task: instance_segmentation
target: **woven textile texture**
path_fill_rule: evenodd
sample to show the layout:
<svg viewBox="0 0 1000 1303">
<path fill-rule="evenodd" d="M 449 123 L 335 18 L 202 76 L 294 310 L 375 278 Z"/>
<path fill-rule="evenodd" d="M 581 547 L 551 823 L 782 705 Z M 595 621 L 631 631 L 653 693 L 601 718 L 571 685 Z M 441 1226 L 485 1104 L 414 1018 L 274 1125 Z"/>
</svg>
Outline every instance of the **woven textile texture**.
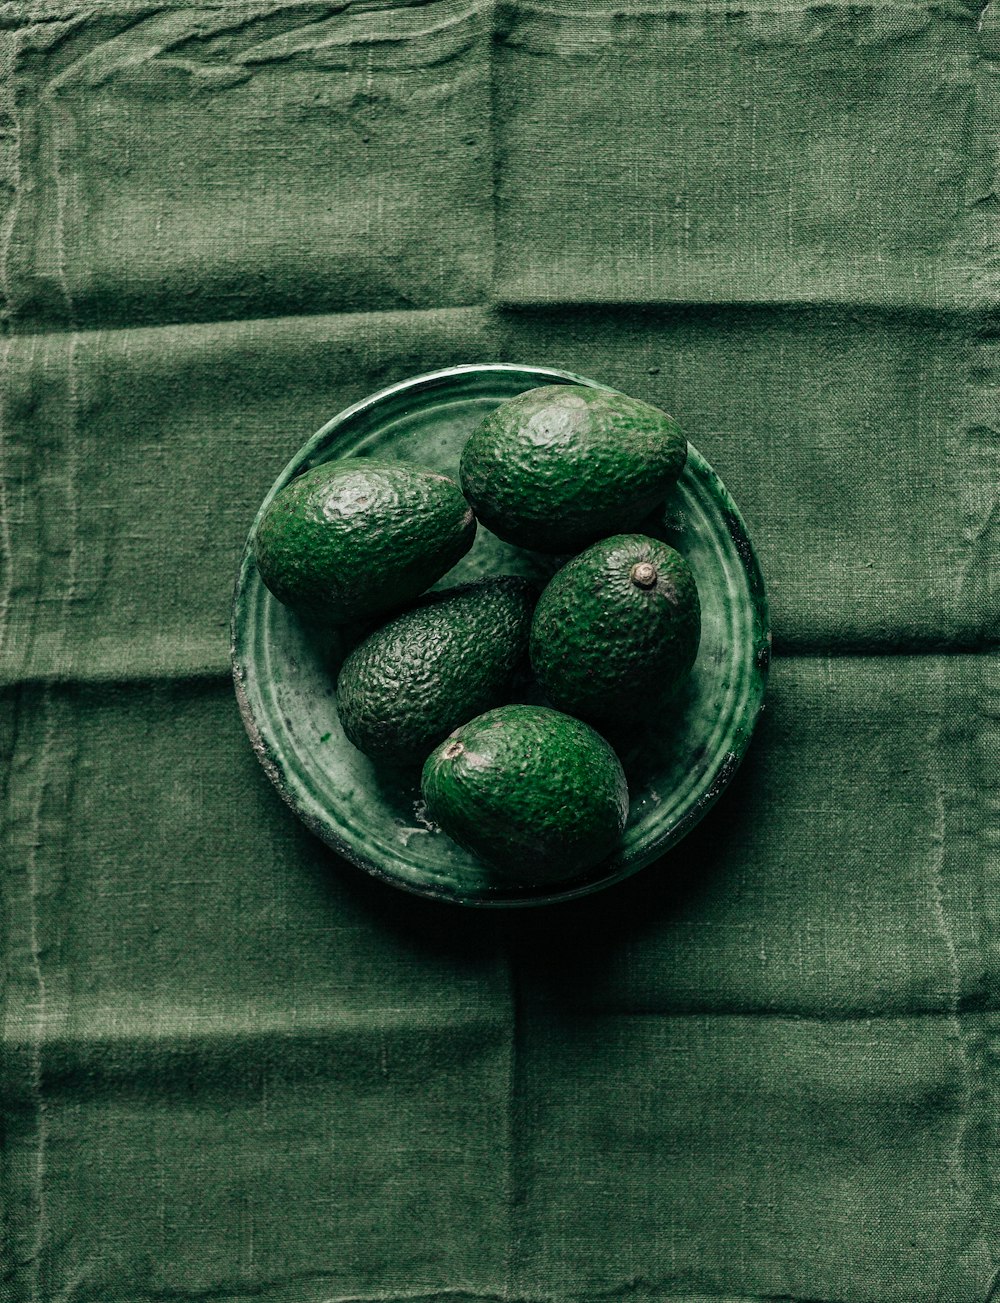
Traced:
<svg viewBox="0 0 1000 1303">
<path fill-rule="evenodd" d="M 425 0 L 408 4 L 20 0 L 0 7 L 0 571 L 3 999 L 0 1299 L 5 1303 L 776 1303 L 987 1303 L 1000 1280 L 1000 877 L 1000 787 L 997 134 L 1000 18 L 975 0 Z M 228 677 L 228 608 L 238 557 L 258 504 L 290 454 L 337 410 L 393 381 L 451 364 L 482 360 L 552 365 L 592 377 L 671 410 L 735 495 L 757 546 L 771 598 L 776 650 L 766 710 L 745 764 L 718 807 L 673 854 L 620 887 L 574 904 L 508 915 L 436 906 L 379 886 L 326 851 L 279 801 L 247 745 Z"/>
</svg>

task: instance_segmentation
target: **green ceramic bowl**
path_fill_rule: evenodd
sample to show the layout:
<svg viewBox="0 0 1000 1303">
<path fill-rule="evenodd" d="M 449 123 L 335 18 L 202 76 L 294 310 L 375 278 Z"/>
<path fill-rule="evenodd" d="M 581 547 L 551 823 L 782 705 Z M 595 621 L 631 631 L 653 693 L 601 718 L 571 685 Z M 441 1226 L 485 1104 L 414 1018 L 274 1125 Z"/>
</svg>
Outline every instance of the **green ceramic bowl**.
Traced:
<svg viewBox="0 0 1000 1303">
<path fill-rule="evenodd" d="M 620 752 L 632 792 L 630 814 L 619 851 L 599 865 L 559 884 L 496 887 L 487 868 L 425 820 L 417 778 L 401 778 L 374 765 L 347 741 L 339 725 L 334 694 L 337 660 L 343 653 L 335 637 L 308 630 L 266 590 L 257 573 L 248 539 L 235 589 L 232 620 L 232 658 L 236 695 L 255 752 L 282 796 L 313 832 L 357 867 L 411 892 L 465 905 L 488 906 L 532 905 L 575 897 L 609 885 L 658 859 L 699 821 L 727 785 L 747 747 L 762 704 L 769 660 L 768 614 L 761 574 L 744 525 L 727 491 L 704 459 L 691 447 L 685 471 L 655 524 L 648 525 L 687 556 L 698 582 L 703 614 L 702 645 L 683 701 Z M 527 389 L 550 383 L 596 383 L 549 368 L 497 364 L 453 367 L 396 384 L 336 415 L 296 453 L 274 484 L 260 510 L 299 472 L 328 460 L 362 456 L 417 463 L 457 477 L 461 448 L 470 431 L 493 407 Z M 518 573 L 544 578 L 557 563 L 503 544 L 481 526 L 473 549 L 437 586 L 444 587 L 489 573 Z"/>
</svg>

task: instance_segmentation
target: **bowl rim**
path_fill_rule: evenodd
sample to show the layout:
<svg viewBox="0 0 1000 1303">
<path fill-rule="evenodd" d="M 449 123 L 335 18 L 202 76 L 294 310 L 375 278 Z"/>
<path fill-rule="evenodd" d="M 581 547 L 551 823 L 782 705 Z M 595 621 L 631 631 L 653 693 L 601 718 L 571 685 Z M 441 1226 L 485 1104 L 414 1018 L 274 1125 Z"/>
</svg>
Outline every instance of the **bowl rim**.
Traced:
<svg viewBox="0 0 1000 1303">
<path fill-rule="evenodd" d="M 624 880 L 660 858 L 679 843 L 697 825 L 726 788 L 744 758 L 763 708 L 771 656 L 770 612 L 760 565 L 739 509 L 707 459 L 688 440 L 688 449 L 710 480 L 722 506 L 725 524 L 740 561 L 764 635 L 754 651 L 754 669 L 761 682 L 756 702 L 745 723 L 743 744 L 739 753 L 727 751 L 711 774 L 703 792 L 663 837 L 655 850 L 619 865 L 609 874 L 560 887 L 558 883 L 540 885 L 515 895 L 477 896 L 458 893 L 433 882 L 419 883 L 403 879 L 357 851 L 347 839 L 303 807 L 285 777 L 281 760 L 262 730 L 248 697 L 238 643 L 241 605 L 254 567 L 252 541 L 257 525 L 276 494 L 307 467 L 313 454 L 328 443 L 337 429 L 400 394 L 425 390 L 464 374 L 519 373 L 616 393 L 613 387 L 566 370 L 525 363 L 460 363 L 414 376 L 385 387 L 345 407 L 328 420 L 292 454 L 262 500 L 243 545 L 230 605 L 230 662 L 236 702 L 253 751 L 283 801 L 315 836 L 355 867 L 392 886 L 424 898 L 480 909 L 525 908 L 577 899 Z"/>
</svg>

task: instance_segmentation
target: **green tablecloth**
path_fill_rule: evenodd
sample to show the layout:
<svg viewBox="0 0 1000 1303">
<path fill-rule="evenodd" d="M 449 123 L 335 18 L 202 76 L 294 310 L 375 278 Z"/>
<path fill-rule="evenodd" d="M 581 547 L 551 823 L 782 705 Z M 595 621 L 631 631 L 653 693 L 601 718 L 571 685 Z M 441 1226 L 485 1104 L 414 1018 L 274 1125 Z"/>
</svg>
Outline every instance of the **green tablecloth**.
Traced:
<svg viewBox="0 0 1000 1303">
<path fill-rule="evenodd" d="M 533 0 L 185 5 L 24 0 L 0 5 L 0 284 L 7 301 L 0 408 L 4 931 L 4 1302 L 667 1303 L 793 1299 L 827 1303 L 983 1303 L 994 1288 L 998 1241 L 1000 681 L 998 666 L 997 212 L 998 18 L 962 0 Z M 566 367 L 674 410 L 743 508 L 769 583 L 777 651 L 764 721 L 737 781 L 701 827 L 670 857 L 622 886 L 577 904 L 514 915 L 462 913 L 379 887 L 326 852 L 280 802 L 248 748 L 227 676 L 228 603 L 238 555 L 257 504 L 292 451 L 336 410 L 387 383 L 445 365 L 497 359 Z"/>
</svg>

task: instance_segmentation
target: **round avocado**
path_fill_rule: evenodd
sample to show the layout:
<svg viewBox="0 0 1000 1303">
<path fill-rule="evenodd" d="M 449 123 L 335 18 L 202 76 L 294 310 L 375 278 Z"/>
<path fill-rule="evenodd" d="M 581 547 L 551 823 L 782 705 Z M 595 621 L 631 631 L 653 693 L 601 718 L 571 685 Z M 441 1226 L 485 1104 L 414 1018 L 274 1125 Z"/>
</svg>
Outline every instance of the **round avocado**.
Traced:
<svg viewBox="0 0 1000 1303">
<path fill-rule="evenodd" d="M 310 620 L 326 624 L 341 624 L 383 613 L 416 597 L 435 582 L 471 548 L 477 523 L 457 485 L 442 474 L 408 465 L 353 458 L 320 465 L 295 478 L 274 497 L 254 532 L 253 547 L 260 575 L 273 596 Z"/>
<path fill-rule="evenodd" d="M 580 385 L 550 385 L 530 390 L 496 407 L 472 433 L 463 450 L 460 472 L 462 487 L 480 522 L 502 539 L 526 548 L 549 553 L 575 552 L 601 536 L 634 528 L 665 496 L 685 466 L 687 442 L 674 418 L 646 403 L 619 393 Z"/>
<path fill-rule="evenodd" d="M 570 877 L 598 863 L 618 845 L 628 812 L 628 791 L 621 764 L 609 744 L 586 723 L 543 706 L 509 705 L 493 709 L 460 727 L 429 756 L 422 773 L 422 791 L 429 815 L 451 838 L 491 866 L 501 882 L 527 885 Z"/>
<path fill-rule="evenodd" d="M 619 535 L 600 541 L 571 560 L 554 575 L 537 603 L 529 641 L 531 664 L 542 690 L 555 707 L 602 725 L 638 719 L 673 696 L 695 662 L 700 639 L 700 603 L 694 575 L 685 559 L 666 543 L 641 535 Z"/>
<path fill-rule="evenodd" d="M 372 759 L 401 764 L 420 762 L 452 729 L 504 700 L 517 667 L 526 659 L 529 629 L 537 590 L 525 579 L 501 575 L 430 595 L 368 636 L 345 658 L 337 683 L 337 704 L 342 727 L 349 740 Z"/>
</svg>

